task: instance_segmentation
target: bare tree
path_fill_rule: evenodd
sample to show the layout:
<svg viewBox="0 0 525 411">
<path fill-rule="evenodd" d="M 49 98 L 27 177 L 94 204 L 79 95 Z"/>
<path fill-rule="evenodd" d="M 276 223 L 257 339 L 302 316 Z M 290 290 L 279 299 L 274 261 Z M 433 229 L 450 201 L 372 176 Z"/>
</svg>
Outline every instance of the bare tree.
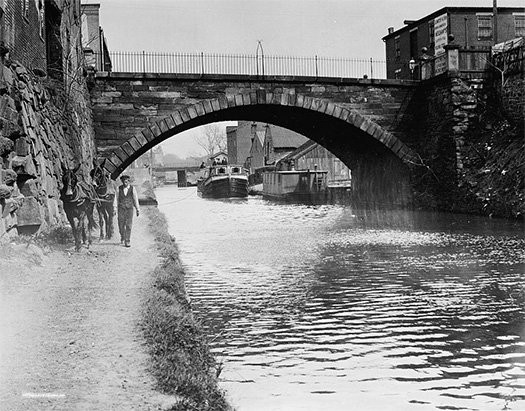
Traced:
<svg viewBox="0 0 525 411">
<path fill-rule="evenodd" d="M 206 153 L 209 157 L 216 153 L 223 151 L 225 152 L 227 147 L 227 143 L 225 129 L 220 127 L 218 124 L 210 124 L 205 126 L 204 127 L 204 132 L 195 139 L 197 143 Z"/>
</svg>

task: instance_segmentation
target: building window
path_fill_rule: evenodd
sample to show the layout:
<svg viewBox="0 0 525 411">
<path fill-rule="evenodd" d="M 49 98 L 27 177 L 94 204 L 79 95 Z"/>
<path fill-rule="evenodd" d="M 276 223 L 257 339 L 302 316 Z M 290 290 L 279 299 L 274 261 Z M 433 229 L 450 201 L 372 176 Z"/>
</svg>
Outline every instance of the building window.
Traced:
<svg viewBox="0 0 525 411">
<path fill-rule="evenodd" d="M 432 20 L 428 22 L 428 33 L 429 37 L 430 47 L 433 47 L 434 43 L 435 43 L 434 38 L 435 38 L 434 21 Z"/>
<path fill-rule="evenodd" d="M 410 57 L 416 59 L 418 56 L 418 30 L 416 29 L 414 29 L 409 32 L 410 37 Z"/>
<path fill-rule="evenodd" d="M 515 12 L 514 17 L 515 37 L 525 37 L 525 13 L 516 13 Z"/>
<path fill-rule="evenodd" d="M 493 30 L 493 21 L 492 14 L 477 14 L 478 30 L 478 40 L 492 40 Z"/>
<path fill-rule="evenodd" d="M 400 46 L 400 37 L 398 36 L 396 36 L 394 40 L 394 41 L 395 56 L 396 60 L 399 60 L 401 55 Z"/>
</svg>

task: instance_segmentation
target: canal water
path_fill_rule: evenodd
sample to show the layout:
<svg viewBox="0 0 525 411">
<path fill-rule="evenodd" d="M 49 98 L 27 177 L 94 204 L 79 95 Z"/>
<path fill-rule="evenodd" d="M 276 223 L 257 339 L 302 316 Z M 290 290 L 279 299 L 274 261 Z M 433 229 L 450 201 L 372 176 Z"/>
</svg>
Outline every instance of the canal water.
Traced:
<svg viewBox="0 0 525 411">
<path fill-rule="evenodd" d="M 187 273 L 187 289 L 196 313 L 210 335 L 213 352 L 222 363 L 221 384 L 236 410 L 262 410 L 525 410 L 525 289 L 524 258 L 525 242 L 523 226 L 508 221 L 460 215 L 407 212 L 365 212 L 341 206 L 282 205 L 255 197 L 237 200 L 199 199 L 194 188 L 163 187 L 156 190 L 160 210 L 168 217 L 170 231 L 176 238 Z"/>
</svg>

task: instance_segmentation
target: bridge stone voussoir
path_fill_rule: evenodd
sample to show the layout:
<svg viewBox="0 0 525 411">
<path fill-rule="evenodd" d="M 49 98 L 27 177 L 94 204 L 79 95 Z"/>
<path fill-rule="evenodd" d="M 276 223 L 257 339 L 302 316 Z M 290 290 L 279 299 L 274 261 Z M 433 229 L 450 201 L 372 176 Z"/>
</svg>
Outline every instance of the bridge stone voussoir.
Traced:
<svg viewBox="0 0 525 411">
<path fill-rule="evenodd" d="M 162 133 L 162 132 L 158 125 L 154 123 L 150 127 L 150 129 L 154 137 L 155 138 L 161 135 Z"/>
<path fill-rule="evenodd" d="M 137 133 L 136 133 L 134 137 L 139 143 L 141 147 L 146 145 L 148 142 L 148 141 L 141 132 Z"/>
<path fill-rule="evenodd" d="M 126 160 L 129 156 L 128 155 L 124 150 L 122 146 L 118 146 L 114 151 L 115 155 L 119 158 L 120 161 L 120 165 L 117 166 L 120 167 Z"/>
<path fill-rule="evenodd" d="M 361 126 L 366 119 L 363 116 L 356 113 L 354 117 L 353 123 L 357 128 L 361 128 Z"/>
<path fill-rule="evenodd" d="M 135 152 L 135 151 L 131 145 L 129 141 L 127 141 L 121 145 L 121 147 L 123 150 L 128 156 L 128 157 L 133 155 Z"/>
<path fill-rule="evenodd" d="M 161 120 L 156 122 L 157 125 L 160 129 L 162 133 L 168 132 L 169 128 L 167 125 L 165 120 L 163 119 Z"/>
<path fill-rule="evenodd" d="M 189 113 L 187 108 L 182 108 L 184 109 L 179 110 L 181 117 L 183 121 L 183 123 L 188 121 L 191 120 Z"/>
<path fill-rule="evenodd" d="M 341 114 L 342 110 L 342 107 L 336 105 L 334 108 L 333 115 L 332 113 L 333 117 L 339 118 Z"/>
<path fill-rule="evenodd" d="M 165 122 L 169 130 L 175 127 L 175 124 L 173 119 L 171 115 L 163 119 Z"/>
<path fill-rule="evenodd" d="M 369 125 L 366 131 L 367 133 L 376 139 L 377 139 L 376 135 L 379 129 L 379 128 L 375 122 L 369 121 L 370 124 Z"/>
<path fill-rule="evenodd" d="M 152 141 L 155 137 L 152 132 L 149 128 L 147 128 L 141 131 L 141 132 L 147 140 L 148 141 Z"/>
<path fill-rule="evenodd" d="M 192 119 L 198 117 L 199 115 L 196 109 L 196 106 L 191 106 L 187 108 L 188 113 L 191 120 Z M 204 110 L 202 107 L 202 111 L 204 115 Z"/>
<path fill-rule="evenodd" d="M 273 99 L 273 93 L 269 92 L 271 93 L 266 93 L 266 102 L 264 103 L 268 104 L 271 104 Z"/>
<path fill-rule="evenodd" d="M 242 105 L 251 105 L 251 100 L 250 93 L 243 93 L 242 96 L 242 101 L 243 99 Z"/>
<path fill-rule="evenodd" d="M 212 113 L 214 111 L 210 100 L 206 100 L 202 102 L 204 108 L 204 112 L 207 114 Z"/>
<path fill-rule="evenodd" d="M 341 108 L 340 114 L 339 114 L 338 118 L 341 120 L 346 122 L 351 113 L 350 110 L 349 110 L 345 108 Z"/>
<path fill-rule="evenodd" d="M 360 125 L 359 127 L 362 131 L 367 132 L 370 127 L 372 126 L 372 123 L 368 120 L 365 119 Z"/>
<path fill-rule="evenodd" d="M 256 90 L 257 102 L 258 104 L 262 104 L 266 103 L 266 91 L 264 90 Z"/>
<path fill-rule="evenodd" d="M 195 112 L 196 112 L 197 116 L 202 116 L 206 114 L 205 111 L 204 106 L 202 102 L 199 102 L 192 107 L 190 108 L 194 108 Z"/>
<path fill-rule="evenodd" d="M 212 111 L 219 111 L 221 108 L 219 99 L 212 99 L 210 103 L 211 103 Z"/>
<path fill-rule="evenodd" d="M 295 106 L 296 104 L 296 94 L 289 93 L 291 94 L 287 94 L 288 98 L 288 105 L 291 106 Z"/>
<path fill-rule="evenodd" d="M 332 116 L 334 113 L 335 108 L 335 104 L 330 102 L 328 102 L 325 112 L 325 114 Z"/>
<path fill-rule="evenodd" d="M 405 149 L 405 147 L 403 143 L 399 140 L 396 139 L 393 143 L 390 148 L 398 157 L 401 157 L 400 153 Z"/>
<path fill-rule="evenodd" d="M 304 101 L 304 96 L 302 95 L 297 95 L 296 98 L 295 106 L 298 107 L 303 107 Z"/>
<path fill-rule="evenodd" d="M 312 98 L 311 110 L 318 111 L 319 111 L 319 106 L 321 105 L 321 101 L 320 100 L 316 98 Z"/>
<path fill-rule="evenodd" d="M 379 126 L 376 123 L 374 126 L 374 129 L 371 134 L 372 134 L 373 137 L 379 141 L 381 141 L 381 139 L 385 133 L 383 129 Z"/>
<path fill-rule="evenodd" d="M 111 174 L 117 169 L 117 166 L 109 159 L 108 158 L 104 164 L 104 168 Z"/>
<path fill-rule="evenodd" d="M 250 104 L 254 105 L 257 104 L 257 96 L 255 91 L 249 93 L 250 100 Z"/>
<path fill-rule="evenodd" d="M 236 94 L 234 100 L 235 106 L 243 106 L 244 104 L 243 99 L 243 95 L 241 94 L 238 94 L 237 96 Z"/>
<path fill-rule="evenodd" d="M 273 95 L 272 100 L 270 104 L 280 105 L 281 103 L 282 96 L 281 93 L 273 93 Z"/>
<path fill-rule="evenodd" d="M 358 115 L 355 111 L 351 110 L 350 109 L 350 113 L 349 116 L 348 116 L 346 121 L 351 124 L 355 124 L 356 119 Z"/>
<path fill-rule="evenodd" d="M 139 150 L 142 147 L 138 140 L 134 137 L 132 137 L 132 138 L 128 140 L 128 142 L 135 152 Z"/>
<path fill-rule="evenodd" d="M 325 113 L 329 103 L 324 100 L 319 100 L 319 105 L 318 103 L 317 111 L 321 113 Z"/>
<path fill-rule="evenodd" d="M 225 108 L 234 107 L 236 106 L 235 97 L 234 95 L 226 95 L 227 105 Z"/>
<path fill-rule="evenodd" d="M 282 95 L 281 93 L 281 98 L 280 105 L 287 106 L 289 105 L 289 94 L 283 93 Z"/>
<path fill-rule="evenodd" d="M 304 99 L 304 101 L 303 108 L 308 109 L 310 109 L 312 105 L 312 100 L 314 100 L 310 97 L 306 96 Z"/>
<path fill-rule="evenodd" d="M 393 135 L 387 132 L 383 132 L 378 138 L 386 147 L 391 148 L 393 144 L 396 139 Z"/>
<path fill-rule="evenodd" d="M 174 124 L 175 122 L 175 126 L 176 126 L 180 125 L 184 123 L 184 121 L 181 115 L 180 111 L 175 111 L 171 116 L 173 119 Z"/>
<path fill-rule="evenodd" d="M 108 162 L 109 162 L 115 166 L 115 168 L 117 168 L 122 164 L 122 160 L 117 156 L 115 152 L 112 152 L 109 158 L 108 157 Z"/>
</svg>

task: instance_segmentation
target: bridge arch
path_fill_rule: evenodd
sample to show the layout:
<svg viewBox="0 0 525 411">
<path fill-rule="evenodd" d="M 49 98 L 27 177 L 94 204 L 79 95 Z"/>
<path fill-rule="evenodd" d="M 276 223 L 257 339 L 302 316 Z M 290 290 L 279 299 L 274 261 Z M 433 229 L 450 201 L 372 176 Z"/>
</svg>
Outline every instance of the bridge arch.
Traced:
<svg viewBox="0 0 525 411">
<path fill-rule="evenodd" d="M 153 147 L 165 140 L 183 131 L 213 122 L 243 120 L 266 122 L 285 127 L 302 134 L 319 143 L 342 159 L 341 152 L 352 148 L 356 143 L 362 145 L 364 141 L 388 151 L 403 163 L 410 166 L 417 156 L 411 149 L 395 136 L 361 114 L 324 99 L 291 92 L 276 93 L 263 90 L 255 90 L 249 93 L 229 94 L 213 99 L 204 99 L 198 102 L 176 110 L 169 116 L 153 121 L 146 127 L 111 152 L 107 157 L 105 166 L 114 180 L 136 159 Z M 347 140 L 335 139 L 329 133 L 341 133 L 341 130 L 351 131 L 351 135 Z"/>
</svg>

